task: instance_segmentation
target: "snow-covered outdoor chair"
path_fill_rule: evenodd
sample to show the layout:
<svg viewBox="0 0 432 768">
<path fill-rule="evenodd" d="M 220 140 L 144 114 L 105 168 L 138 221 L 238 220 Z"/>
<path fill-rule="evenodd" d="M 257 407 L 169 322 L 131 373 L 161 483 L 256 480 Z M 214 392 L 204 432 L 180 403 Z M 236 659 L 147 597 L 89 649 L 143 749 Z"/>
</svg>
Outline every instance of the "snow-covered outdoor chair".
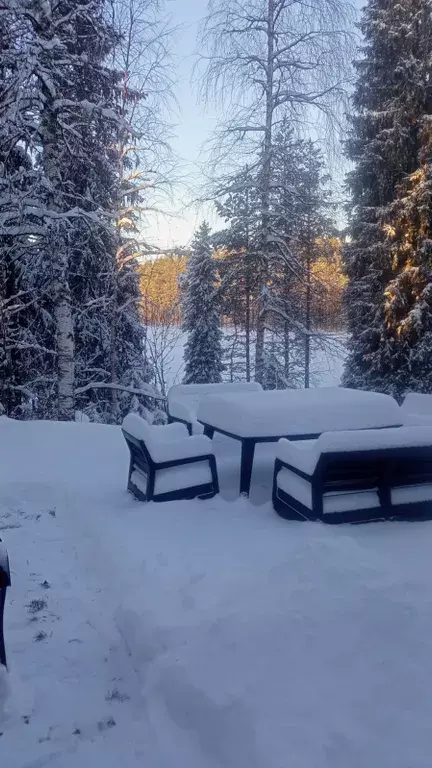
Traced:
<svg viewBox="0 0 432 768">
<path fill-rule="evenodd" d="M 189 436 L 186 427 L 180 423 L 163 426 L 151 426 L 136 414 L 129 414 L 123 421 L 122 430 L 130 452 L 130 463 L 128 479 L 128 489 L 138 500 L 159 502 L 173 500 L 199 498 L 210 498 L 219 492 L 217 469 L 210 439 L 202 435 Z"/>
<path fill-rule="evenodd" d="M 278 444 L 274 472 L 272 500 L 276 512 L 282 517 L 293 520 L 319 520 L 329 523 L 358 522 L 396 517 L 432 519 L 432 427 L 401 427 L 396 429 L 386 429 L 323 433 L 317 440 L 292 442 L 282 438 Z"/>
<path fill-rule="evenodd" d="M 407 393 L 401 406 L 402 421 L 404 425 L 422 425 L 427 426 L 432 425 L 432 394 L 414 393 Z"/>
<path fill-rule="evenodd" d="M 262 391 L 262 386 L 256 382 L 250 382 L 242 381 L 240 382 L 228 382 L 213 384 L 200 384 L 176 385 L 170 388 L 168 392 L 168 413 L 170 422 L 180 422 L 187 426 L 189 434 L 198 434 L 202 433 L 203 429 L 202 425 L 197 421 L 197 415 L 198 407 L 203 398 L 209 395 L 228 393 L 231 392 L 236 393 L 256 391 Z"/>
<path fill-rule="evenodd" d="M 4 636 L 4 629 L 3 625 L 4 617 L 4 611 L 7 588 L 11 586 L 9 562 L 6 549 L 0 540 L 0 665 L 7 666 Z"/>
</svg>

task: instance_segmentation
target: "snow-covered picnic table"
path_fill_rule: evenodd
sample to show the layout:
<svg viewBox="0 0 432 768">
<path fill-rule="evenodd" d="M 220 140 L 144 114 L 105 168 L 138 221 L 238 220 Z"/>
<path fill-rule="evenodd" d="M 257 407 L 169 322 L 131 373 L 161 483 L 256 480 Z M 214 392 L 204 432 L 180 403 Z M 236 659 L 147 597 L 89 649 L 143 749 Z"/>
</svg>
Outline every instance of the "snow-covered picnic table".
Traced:
<svg viewBox="0 0 432 768">
<path fill-rule="evenodd" d="M 209 395 L 199 404 L 197 418 L 204 426 L 205 434 L 212 438 L 215 431 L 241 441 L 240 493 L 249 493 L 256 442 L 275 442 L 283 437 L 293 440 L 315 439 L 324 432 L 335 431 L 397 427 L 401 426 L 401 415 L 399 406 L 393 398 L 383 394 L 334 387 L 328 388 L 297 390 L 279 390 Z"/>
</svg>

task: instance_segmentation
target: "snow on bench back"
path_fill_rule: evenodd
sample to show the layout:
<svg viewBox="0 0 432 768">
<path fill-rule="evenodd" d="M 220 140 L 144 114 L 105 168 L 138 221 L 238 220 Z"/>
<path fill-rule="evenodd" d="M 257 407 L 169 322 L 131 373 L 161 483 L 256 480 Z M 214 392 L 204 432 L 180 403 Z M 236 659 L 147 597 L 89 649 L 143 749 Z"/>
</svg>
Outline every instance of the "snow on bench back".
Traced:
<svg viewBox="0 0 432 768">
<path fill-rule="evenodd" d="M 154 461 L 159 462 L 189 458 L 202 455 L 207 455 L 213 453 L 211 440 L 203 435 L 189 436 L 186 426 L 179 423 L 160 426 L 151 426 L 143 419 L 136 414 L 131 413 L 124 418 L 122 429 L 136 439 L 144 441 L 146 447 Z"/>
<path fill-rule="evenodd" d="M 152 445 L 164 442 L 171 442 L 174 440 L 182 440 L 188 437 L 187 428 L 181 424 L 176 424 L 156 426 L 151 426 L 142 418 L 134 413 L 129 413 L 123 421 L 122 428 L 133 437 L 139 440 L 143 440 L 149 449 Z"/>
<path fill-rule="evenodd" d="M 221 393 L 230 393 L 253 392 L 262 391 L 262 386 L 257 382 L 233 382 L 206 384 L 199 384 L 177 385 L 171 387 L 168 393 L 168 400 L 169 412 L 171 416 L 182 419 L 189 422 L 195 421 L 199 403 L 204 397 Z"/>
<path fill-rule="evenodd" d="M 424 415 L 432 417 L 432 394 L 412 393 L 408 393 L 405 398 L 401 406 L 403 410 L 419 415 Z"/>
<path fill-rule="evenodd" d="M 296 442 L 281 439 L 278 444 L 277 457 L 301 470 L 312 475 L 321 455 L 331 453 L 348 453 L 353 452 L 386 449 L 424 447 L 432 447 L 432 426 L 408 426 L 395 428 L 326 432 L 314 441 Z"/>
<path fill-rule="evenodd" d="M 388 429 L 330 432 L 322 434 L 315 443 L 315 450 L 320 454 L 334 452 L 346 452 L 392 448 L 415 447 L 432 447 L 432 428 L 427 426 L 409 426 L 403 427 Z"/>
</svg>

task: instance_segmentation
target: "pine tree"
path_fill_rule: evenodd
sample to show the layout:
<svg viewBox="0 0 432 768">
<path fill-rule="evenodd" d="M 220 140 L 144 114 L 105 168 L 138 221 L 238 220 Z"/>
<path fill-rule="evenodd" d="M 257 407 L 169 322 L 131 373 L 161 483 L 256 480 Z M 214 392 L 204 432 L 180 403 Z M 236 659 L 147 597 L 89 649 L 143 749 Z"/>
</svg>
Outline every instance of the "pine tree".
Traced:
<svg viewBox="0 0 432 768">
<path fill-rule="evenodd" d="M 418 188 L 413 175 L 419 168 L 419 150 L 424 139 L 425 120 L 430 112 L 429 75 L 432 36 L 429 5 L 422 0 L 405 0 L 401 2 L 374 0 L 369 2 L 363 14 L 362 29 L 365 39 L 362 59 L 357 65 L 358 77 L 353 101 L 354 113 L 346 154 L 356 167 L 347 179 L 352 196 L 351 215 L 351 240 L 344 252 L 345 268 L 349 281 L 346 293 L 346 304 L 350 335 L 349 355 L 343 379 L 345 385 L 383 391 L 399 395 L 411 384 L 409 372 L 413 348 L 427 326 L 418 325 L 414 335 L 412 322 L 405 327 L 406 333 L 400 333 L 402 316 L 407 317 L 428 283 L 427 275 L 414 271 L 409 274 L 410 259 L 415 251 L 416 267 L 425 260 L 418 239 L 420 232 L 411 207 L 412 200 L 405 205 L 403 198 L 413 185 Z M 406 251 L 406 236 L 411 244 Z M 412 228 L 417 234 L 406 234 Z"/>
<path fill-rule="evenodd" d="M 184 353 L 185 367 L 184 384 L 210 383 L 220 383 L 223 369 L 222 360 L 222 332 L 220 326 L 219 302 L 216 291 L 216 269 L 211 250 L 209 226 L 205 221 L 196 232 L 185 277 L 185 293 L 183 303 L 183 328 L 189 334 Z"/>
</svg>

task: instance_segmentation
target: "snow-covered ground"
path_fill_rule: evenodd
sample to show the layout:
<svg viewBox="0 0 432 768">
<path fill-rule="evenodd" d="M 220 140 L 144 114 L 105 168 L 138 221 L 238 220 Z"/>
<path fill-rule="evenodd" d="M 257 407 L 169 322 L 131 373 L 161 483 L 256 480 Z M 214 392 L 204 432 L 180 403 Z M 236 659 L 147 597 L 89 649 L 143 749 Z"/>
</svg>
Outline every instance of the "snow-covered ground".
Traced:
<svg viewBox="0 0 432 768">
<path fill-rule="evenodd" d="M 204 501 L 144 505 L 134 501 L 125 491 L 128 457 L 119 428 L 88 424 L 20 423 L 0 419 L 0 534 L 9 550 L 14 585 L 8 594 L 5 618 L 11 689 L 0 724 L 0 756 L 8 768 L 221 768 L 429 768 L 432 750 L 430 679 L 432 675 L 431 523 L 391 523 L 339 528 L 285 522 L 274 514 L 268 502 L 273 446 L 259 451 L 251 502 L 237 498 L 238 448 L 222 438 L 217 446 L 222 496 Z"/>
</svg>

